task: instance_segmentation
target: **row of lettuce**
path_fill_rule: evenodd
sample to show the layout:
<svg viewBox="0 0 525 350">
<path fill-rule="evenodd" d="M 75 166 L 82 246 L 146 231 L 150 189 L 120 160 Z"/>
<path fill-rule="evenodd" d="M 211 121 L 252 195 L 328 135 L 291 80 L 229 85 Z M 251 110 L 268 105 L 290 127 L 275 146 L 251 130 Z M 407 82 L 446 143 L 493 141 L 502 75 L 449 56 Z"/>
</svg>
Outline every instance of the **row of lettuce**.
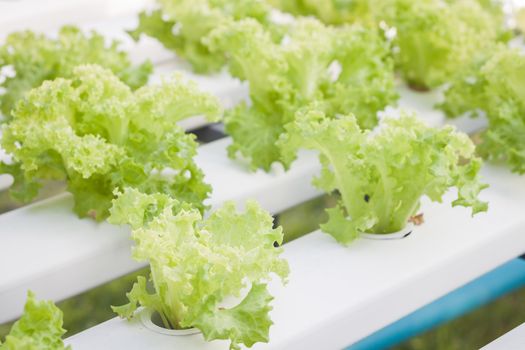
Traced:
<svg viewBox="0 0 525 350">
<path fill-rule="evenodd" d="M 0 172 L 13 175 L 12 196 L 20 201 L 31 201 L 47 181 L 65 181 L 74 198 L 74 212 L 80 216 L 132 226 L 133 258 L 151 264 L 150 282 L 140 277 L 128 294 L 129 304 L 113 308 L 121 317 L 132 318 L 139 305 L 157 310 L 166 328 L 198 327 L 207 340 L 230 339 L 232 349 L 269 341 L 271 298 L 266 285 L 275 275 L 285 282 L 289 272 L 287 262 L 280 258 L 283 229 L 273 227 L 272 217 L 252 201 L 241 214 L 231 202 L 202 219 L 208 208 L 204 203 L 212 190 L 193 158 L 198 147 L 194 135 L 185 132 L 176 123 L 194 115 L 204 115 L 211 121 L 223 121 L 234 142 L 229 149 L 232 158 L 242 155 L 250 160 L 252 169 L 269 169 L 276 161 L 288 169 L 302 147 L 319 151 L 322 170 L 313 185 L 340 196 L 337 206 L 327 209 L 329 220 L 320 227 L 342 244 L 349 244 L 363 232 L 381 234 L 398 231 L 417 213 L 422 196 L 438 202 L 451 187 L 458 188 L 454 204 L 472 208 L 472 214 L 487 210 L 487 204 L 477 198 L 484 187 L 478 176 L 482 161 L 476 154 L 508 163 L 514 172 L 525 172 L 525 56 L 506 44 L 513 34 L 505 27 L 503 12 L 496 2 L 479 0 L 443 1 L 439 0 L 316 1 L 198 0 L 159 0 L 157 10 L 140 14 L 140 26 L 129 34 L 137 39 L 145 32 L 190 62 L 198 73 L 210 73 L 227 67 L 232 76 L 249 83 L 250 100 L 224 112 L 217 98 L 199 90 L 195 84 L 177 75 L 154 85 L 146 85 L 153 66 L 148 62 L 135 67 L 116 42 L 106 45 L 103 37 L 95 33 L 85 35 L 75 27 L 64 27 L 54 39 L 27 31 L 11 34 L 0 49 L 0 65 L 4 77 L 0 105 L 6 121 L 2 127 L 2 146 L 12 158 L 0 164 Z M 438 106 L 453 118 L 466 113 L 487 115 L 489 124 L 477 149 L 469 137 L 449 127 L 431 128 L 412 115 L 378 120 L 377 113 L 397 102 L 396 72 L 417 90 L 445 86 L 445 100 Z M 63 349 L 61 312 L 50 303 L 36 301 L 30 292 L 24 315 L 16 324 L 0 349 Z M 240 301 L 236 307 L 224 307 L 221 303 L 231 295 Z M 273 5 L 299 16 L 278 15 Z"/>
<path fill-rule="evenodd" d="M 158 10 L 140 14 L 140 26 L 131 34 L 138 39 L 142 33 L 153 37 L 189 61 L 197 72 L 213 72 L 227 66 L 234 77 L 250 82 L 251 107 L 240 106 L 225 115 L 226 128 L 235 141 L 231 150 L 252 158 L 253 167 L 267 168 L 272 161 L 283 161 L 273 142 L 283 133 L 282 126 L 293 120 L 296 108 L 318 100 L 327 114 L 354 114 L 363 128 L 370 129 L 377 124 L 376 112 L 397 101 L 398 96 L 394 89 L 394 71 L 412 88 L 419 90 L 438 89 L 445 90 L 445 101 L 438 106 L 451 118 L 465 113 L 486 115 L 490 126 L 482 133 L 480 152 L 486 158 L 506 162 L 514 172 L 525 173 L 525 140 L 520 136 L 525 133 L 524 76 L 525 57 L 520 49 L 508 47 L 518 28 L 525 29 L 525 11 L 519 12 L 513 20 L 519 23 L 515 30 L 509 28 L 503 0 L 361 0 L 351 1 L 329 0 L 240 0 L 236 1 L 222 0 L 158 0 Z M 296 15 L 307 15 L 311 17 L 286 21 L 277 16 L 273 6 Z M 257 124 L 259 132 L 255 134 L 244 132 Z"/>
</svg>

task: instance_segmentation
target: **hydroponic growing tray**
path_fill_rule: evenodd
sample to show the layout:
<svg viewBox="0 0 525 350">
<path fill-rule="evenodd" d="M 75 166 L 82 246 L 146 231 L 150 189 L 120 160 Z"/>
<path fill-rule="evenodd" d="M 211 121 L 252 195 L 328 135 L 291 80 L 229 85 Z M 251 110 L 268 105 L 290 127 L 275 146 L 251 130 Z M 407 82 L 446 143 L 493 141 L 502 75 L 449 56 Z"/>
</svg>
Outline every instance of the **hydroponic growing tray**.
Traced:
<svg viewBox="0 0 525 350">
<path fill-rule="evenodd" d="M 336 349 L 351 344 L 522 253 L 525 246 L 525 178 L 514 174 L 502 166 L 488 164 L 482 169 L 483 181 L 491 185 L 480 197 L 490 203 L 489 211 L 471 218 L 469 209 L 449 207 L 453 192 L 446 195 L 444 204 L 423 202 L 425 223 L 415 228 L 410 236 L 397 240 L 375 240 L 359 239 L 349 247 L 340 246 L 329 235 L 315 231 L 284 245 L 284 256 L 289 262 L 291 270 L 287 286 L 270 285 L 274 297 L 269 344 L 255 344 L 254 349 Z M 78 219 L 71 211 L 72 199 L 67 193 L 0 215 L 0 322 L 12 320 L 21 314 L 26 291 L 31 288 L 42 299 L 61 300 L 144 266 L 130 258 L 131 242 L 128 229 Z M 250 198 L 258 200 L 265 209 L 276 213 L 321 194 L 309 184 L 311 177 L 320 170 L 315 153 L 303 152 L 288 173 L 277 167 L 269 173 L 250 173 L 244 163 L 229 160 L 225 152 L 230 138 L 223 138 L 200 147 L 197 161 L 214 189 L 210 204 L 215 206 L 229 199 L 241 203 Z M 205 342 L 201 334 L 174 336 L 159 333 L 147 328 L 138 317 L 130 322 L 115 318 L 67 339 L 74 349 L 227 349 L 228 343 L 219 341 Z M 83 6 L 67 9 L 63 2 L 57 1 L 57 10 L 44 20 L 51 24 L 53 18 L 64 18 L 69 10 L 84 28 L 94 28 L 107 35 L 122 37 L 122 28 L 134 23 L 133 16 L 125 11 L 106 11 L 104 20 L 94 21 L 94 14 L 88 10 L 82 17 Z M 246 96 L 246 87 L 223 74 L 211 78 L 192 75 L 203 89 L 220 96 L 226 106 Z M 165 51 L 147 41 L 136 44 L 126 41 L 137 62 L 147 56 L 156 57 L 157 74 L 187 67 Z M 400 87 L 403 97 L 400 103 L 403 108 L 416 109 L 423 118 L 433 125 L 443 124 L 443 116 L 431 108 L 436 95 L 412 93 Z M 0 27 L 2 31 L 16 29 L 16 18 L 1 22 L 7 5 L 0 4 Z M 457 125 L 466 132 L 478 129 L 479 121 L 459 120 Z M 203 125 L 203 119 L 197 119 L 184 126 L 190 129 Z M 33 22 L 35 26 L 46 27 L 41 20 Z M 85 0 L 84 8 L 94 6 Z"/>
</svg>

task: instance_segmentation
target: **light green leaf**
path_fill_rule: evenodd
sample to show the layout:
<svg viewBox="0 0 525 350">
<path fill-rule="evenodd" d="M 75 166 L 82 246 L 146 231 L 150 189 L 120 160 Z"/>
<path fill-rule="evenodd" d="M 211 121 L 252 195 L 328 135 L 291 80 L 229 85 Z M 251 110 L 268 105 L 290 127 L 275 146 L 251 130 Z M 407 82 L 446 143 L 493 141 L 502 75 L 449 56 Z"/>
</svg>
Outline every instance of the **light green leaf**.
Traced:
<svg viewBox="0 0 525 350">
<path fill-rule="evenodd" d="M 393 42 L 398 48 L 395 58 L 396 65 L 407 82 L 412 86 L 419 89 L 434 88 L 450 80 L 478 55 L 493 48 L 498 40 L 506 40 L 507 36 L 503 17 L 502 7 L 486 5 L 486 1 L 471 0 L 451 1 L 427 0 L 418 1 L 404 0 L 391 0 L 385 2 L 377 8 L 377 23 L 384 21 L 388 26 L 396 29 L 397 34 Z"/>
<path fill-rule="evenodd" d="M 422 196 L 427 196 L 433 201 L 440 202 L 444 193 L 451 187 L 458 188 L 458 199 L 452 204 L 472 207 L 472 214 L 487 210 L 487 204 L 477 198 L 480 191 L 487 186 L 479 183 L 480 159 L 474 156 L 474 146 L 466 135 L 457 132 L 450 126 L 439 129 L 430 128 L 412 116 L 403 116 L 399 119 L 385 118 L 373 134 L 360 130 L 353 116 L 340 116 L 335 119 L 326 118 L 323 112 L 313 110 L 298 115 L 295 122 L 287 127 L 290 137 L 279 140 L 283 149 L 300 146 L 319 151 L 322 168 L 320 176 L 313 181 L 316 186 L 328 192 L 337 190 L 341 197 L 338 206 L 328 210 L 330 220 L 321 228 L 343 244 L 348 244 L 362 232 L 382 234 L 399 231 L 405 226 L 409 217 L 416 214 Z"/>
<path fill-rule="evenodd" d="M 327 26 L 312 18 L 299 18 L 286 28 L 284 40 L 276 41 L 269 30 L 255 20 L 247 19 L 223 23 L 202 40 L 212 52 L 223 52 L 227 55 L 230 71 L 234 76 L 249 82 L 251 105 L 241 104 L 226 113 L 225 119 L 226 129 L 234 141 L 230 149 L 230 157 L 239 154 L 251 161 L 252 168 L 261 168 L 268 170 L 273 162 L 281 162 L 286 169 L 295 158 L 291 148 L 282 151 L 276 145 L 278 139 L 286 136 L 286 125 L 292 122 L 299 111 L 313 105 L 331 115 L 357 113 L 359 121 L 364 128 L 373 128 L 377 123 L 377 112 L 396 101 L 398 96 L 394 89 L 393 63 L 389 56 L 390 46 L 377 31 L 358 27 L 345 26 L 338 28 Z M 340 67 L 340 74 L 334 74 L 332 67 Z"/>
<path fill-rule="evenodd" d="M 160 41 L 166 48 L 176 52 L 178 56 L 187 60 L 197 73 L 209 73 L 218 71 L 225 65 L 225 58 L 223 52 L 211 52 L 207 46 L 202 42 L 203 38 L 214 28 L 225 22 L 247 18 L 252 18 L 264 24 L 269 24 L 269 14 L 270 8 L 264 1 L 256 0 L 160 0 L 158 9 L 151 12 L 144 12 L 139 15 L 139 26 L 130 33 L 136 41 L 143 34 L 150 36 Z"/>
<path fill-rule="evenodd" d="M 128 222 L 134 226 L 132 236 L 136 243 L 132 255 L 138 261 L 149 261 L 154 292 L 147 292 L 145 280 L 139 280 L 128 297 L 131 303 L 114 309 L 123 317 L 131 317 L 138 305 L 150 307 L 159 313 L 167 325 L 178 328 L 197 327 L 202 329 L 207 339 L 231 339 L 233 349 L 240 343 L 247 345 L 266 340 L 270 323 L 268 316 L 270 298 L 267 294 L 264 284 L 274 274 L 285 280 L 289 271 L 286 261 L 279 258 L 283 248 L 273 246 L 275 242 L 281 245 L 283 237 L 281 228 L 273 229 L 273 218 L 254 202 L 248 202 L 244 213 L 237 213 L 233 203 L 227 203 L 204 220 L 198 210 L 185 208 L 177 210 L 177 204 L 159 194 L 145 195 L 133 190 L 127 190 L 115 200 L 110 221 L 119 223 Z M 227 297 L 239 297 L 242 290 L 252 285 L 252 290 L 238 306 L 229 310 L 220 310 L 220 303 Z M 250 318 L 246 317 L 248 312 L 254 312 Z M 124 212 L 136 205 L 136 209 Z"/>
<path fill-rule="evenodd" d="M 149 293 L 147 289 L 147 283 L 146 278 L 142 276 L 137 276 L 137 282 L 135 282 L 130 292 L 126 293 L 129 303 L 121 306 L 111 306 L 112 310 L 120 316 L 120 317 L 128 319 L 128 320 L 132 318 L 139 305 L 144 307 L 151 308 L 156 310 L 162 308 L 161 300 L 159 299 L 158 295 Z"/>
<path fill-rule="evenodd" d="M 145 85 L 152 70 L 151 62 L 146 62 L 139 66 L 133 66 L 126 53 L 120 50 L 118 41 L 114 41 L 107 45 L 105 38 L 95 32 L 88 34 L 83 34 L 81 30 L 72 26 L 66 26 L 61 28 L 56 39 L 47 38 L 43 35 L 27 31 L 12 33 L 6 39 L 4 45 L 0 47 L 0 68 L 11 66 L 15 75 L 6 78 L 0 85 L 7 90 L 0 97 L 0 109 L 4 117 L 9 117 L 17 102 L 26 96 L 28 91 L 39 86 L 46 80 L 52 80 L 58 77 L 68 78 L 72 77 L 74 67 L 81 64 L 98 64 L 110 70 L 133 89 Z"/>
<path fill-rule="evenodd" d="M 360 233 L 365 232 L 373 228 L 377 221 L 377 218 L 373 217 L 367 217 L 363 216 L 355 218 L 350 218 L 345 215 L 345 209 L 339 205 L 337 206 L 326 210 L 329 217 L 328 221 L 320 226 L 323 232 L 330 234 L 338 242 L 344 245 L 348 245 L 359 236 Z"/>
<path fill-rule="evenodd" d="M 265 284 L 254 284 L 244 299 L 235 307 L 228 309 L 217 309 L 215 303 L 210 303 L 212 307 L 204 311 L 194 323 L 197 328 L 201 329 L 206 340 L 223 339 L 227 339 L 231 340 L 230 350 L 240 350 L 239 344 L 243 344 L 249 348 L 257 342 L 269 342 L 269 328 L 273 323 L 269 317 L 269 313 L 272 308 L 270 304 L 273 298 L 268 292 Z"/>
<path fill-rule="evenodd" d="M 0 350 L 71 350 L 69 346 L 65 346 L 62 340 L 62 336 L 67 332 L 62 328 L 63 320 L 63 316 L 61 311 L 50 301 L 37 301 L 33 293 L 29 291 L 24 309 L 24 313 L 20 319 L 14 323 L 3 344 L 0 344 Z"/>
<path fill-rule="evenodd" d="M 520 50 L 500 46 L 494 51 L 487 53 L 479 61 L 473 62 L 469 68 L 457 76 L 445 93 L 445 101 L 438 106 L 446 112 L 449 117 L 456 117 L 466 113 L 475 117 L 481 115 L 487 116 L 489 128 L 481 133 L 481 143 L 478 148 L 481 155 L 488 160 L 505 161 L 513 171 L 521 174 L 525 173 L 525 113 L 525 58 Z"/>
<path fill-rule="evenodd" d="M 40 183 L 50 180 L 66 180 L 70 191 L 75 197 L 75 212 L 80 216 L 90 216 L 100 221 L 107 217 L 115 189 L 134 188 L 146 193 L 160 192 L 184 202 L 191 203 L 201 210 L 205 207 L 203 203 L 211 189 L 204 181 L 204 175 L 193 161 L 197 145 L 194 135 L 187 134 L 174 123 L 190 116 L 203 115 L 214 121 L 221 115 L 222 109 L 217 99 L 208 94 L 199 92 L 194 84 L 177 77 L 164 82 L 159 86 L 152 85 L 133 91 L 108 70 L 93 65 L 75 67 L 70 80 L 61 78 L 45 82 L 41 87 L 31 90 L 26 99 L 20 102 L 10 122 L 3 126 L 2 147 L 13 156 L 14 165 L 2 166 L 2 170 L 13 175 L 16 179 L 13 195 L 20 199 L 29 200 L 35 196 Z"/>
</svg>

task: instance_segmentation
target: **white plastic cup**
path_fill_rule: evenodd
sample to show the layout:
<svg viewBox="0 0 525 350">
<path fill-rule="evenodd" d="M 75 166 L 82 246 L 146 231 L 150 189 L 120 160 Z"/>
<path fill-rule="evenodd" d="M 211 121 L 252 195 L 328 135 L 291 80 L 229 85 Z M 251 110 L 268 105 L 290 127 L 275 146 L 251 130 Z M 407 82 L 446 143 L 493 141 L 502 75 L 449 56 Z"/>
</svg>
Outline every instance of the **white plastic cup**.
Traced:
<svg viewBox="0 0 525 350">
<path fill-rule="evenodd" d="M 157 325 L 152 321 L 152 317 L 154 314 L 154 310 L 149 308 L 145 308 L 139 311 L 139 316 L 142 323 L 146 328 L 157 333 L 173 336 L 184 336 L 196 334 L 201 332 L 198 328 L 177 329 L 168 329 Z"/>
<path fill-rule="evenodd" d="M 393 240 L 402 239 L 408 236 L 413 232 L 414 226 L 412 223 L 408 223 L 403 229 L 396 232 L 389 233 L 383 234 L 361 233 L 360 232 L 360 237 L 367 239 L 374 240 Z"/>
</svg>

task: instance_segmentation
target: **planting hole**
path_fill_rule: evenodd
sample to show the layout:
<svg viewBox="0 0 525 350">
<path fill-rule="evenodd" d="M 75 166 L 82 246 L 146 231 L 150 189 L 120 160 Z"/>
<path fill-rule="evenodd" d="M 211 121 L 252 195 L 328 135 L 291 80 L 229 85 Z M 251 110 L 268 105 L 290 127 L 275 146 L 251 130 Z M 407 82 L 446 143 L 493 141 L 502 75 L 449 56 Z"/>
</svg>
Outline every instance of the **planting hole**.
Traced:
<svg viewBox="0 0 525 350">
<path fill-rule="evenodd" d="M 194 328 L 174 329 L 166 328 L 159 313 L 151 309 L 146 308 L 141 311 L 141 315 L 140 317 L 143 324 L 146 328 L 157 333 L 174 336 L 190 335 L 193 334 L 200 333 L 200 329 Z"/>
<path fill-rule="evenodd" d="M 360 237 L 367 239 L 376 240 L 397 240 L 402 239 L 409 236 L 413 232 L 414 228 L 414 224 L 410 222 L 401 230 L 396 232 L 395 232 L 383 234 L 384 233 L 362 233 L 361 232 Z"/>
<path fill-rule="evenodd" d="M 151 321 L 156 325 L 159 327 L 167 329 L 163 323 L 162 319 L 160 315 L 161 314 L 156 311 L 154 311 L 151 315 Z"/>
<path fill-rule="evenodd" d="M 153 311 L 151 315 L 151 322 L 158 327 L 170 330 L 187 330 L 192 328 L 166 328 L 165 324 L 164 324 L 161 316 L 159 312 L 155 311 Z"/>
</svg>

